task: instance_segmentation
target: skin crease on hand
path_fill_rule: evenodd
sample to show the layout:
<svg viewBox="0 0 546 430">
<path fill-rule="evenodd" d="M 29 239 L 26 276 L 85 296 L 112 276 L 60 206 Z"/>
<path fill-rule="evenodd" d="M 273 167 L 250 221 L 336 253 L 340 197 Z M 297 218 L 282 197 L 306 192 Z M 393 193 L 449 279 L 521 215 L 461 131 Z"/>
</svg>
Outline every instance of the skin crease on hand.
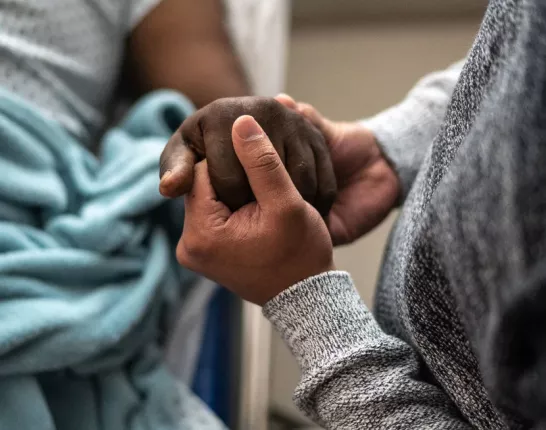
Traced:
<svg viewBox="0 0 546 430">
<path fill-rule="evenodd" d="M 294 185 L 275 148 L 257 122 L 251 116 L 242 116 L 233 123 L 232 141 L 235 152 L 247 177 L 256 199 L 233 212 L 217 198 L 209 177 L 208 160 L 201 161 L 195 167 L 195 176 L 191 191 L 185 198 L 186 211 L 183 233 L 177 248 L 177 259 L 183 266 L 200 273 L 224 286 L 246 300 L 262 305 L 287 288 L 304 279 L 333 269 L 333 247 L 326 225 L 317 210 L 304 200 Z"/>
<path fill-rule="evenodd" d="M 212 185 L 219 199 L 232 210 L 236 210 L 255 199 L 243 168 L 235 153 L 231 133 L 231 129 L 235 120 L 242 115 L 251 114 L 263 128 L 271 140 L 297 189 L 306 201 L 312 204 L 323 216 L 327 215 L 336 196 L 337 186 L 329 151 L 323 136 L 316 127 L 303 116 L 272 98 L 258 97 L 243 97 L 220 99 L 206 106 L 187 119 L 169 141 L 162 154 L 160 173 L 161 177 L 160 192 L 167 197 L 178 197 L 188 192 L 193 179 L 193 167 L 196 161 L 206 158 Z"/>
</svg>

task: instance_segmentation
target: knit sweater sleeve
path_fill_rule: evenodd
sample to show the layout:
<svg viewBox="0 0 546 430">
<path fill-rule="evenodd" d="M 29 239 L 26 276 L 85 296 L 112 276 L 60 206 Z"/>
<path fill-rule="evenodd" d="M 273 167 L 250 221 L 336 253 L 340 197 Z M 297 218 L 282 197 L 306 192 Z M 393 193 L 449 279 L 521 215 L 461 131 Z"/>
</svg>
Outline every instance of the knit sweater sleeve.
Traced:
<svg viewBox="0 0 546 430">
<path fill-rule="evenodd" d="M 264 314 L 279 332 L 299 363 L 302 373 L 301 381 L 295 392 L 295 400 L 299 408 L 318 424 L 328 429 L 466 429 L 471 427 L 461 417 L 445 393 L 437 387 L 419 380 L 418 376 L 418 360 L 411 347 L 402 341 L 383 332 L 361 300 L 347 272 L 333 271 L 310 278 L 295 285 L 268 302 L 264 308 Z"/>
<path fill-rule="evenodd" d="M 546 134 L 546 1 L 530 0 L 523 3 L 518 20 L 522 23 L 509 50 L 502 60 L 467 138 L 459 146 L 431 202 L 436 224 L 429 232 L 434 248 L 443 262 L 468 337 L 479 362 L 483 381 L 494 404 L 529 421 L 520 427 L 514 425 L 509 428 L 546 429 Z"/>
<path fill-rule="evenodd" d="M 443 121 L 447 107 L 465 61 L 461 60 L 445 70 L 430 74 L 421 79 L 401 103 L 362 122 L 364 126 L 372 131 L 387 157 L 395 167 L 402 184 L 402 197 L 406 196 L 417 174 L 425 155 L 437 133 Z"/>
</svg>

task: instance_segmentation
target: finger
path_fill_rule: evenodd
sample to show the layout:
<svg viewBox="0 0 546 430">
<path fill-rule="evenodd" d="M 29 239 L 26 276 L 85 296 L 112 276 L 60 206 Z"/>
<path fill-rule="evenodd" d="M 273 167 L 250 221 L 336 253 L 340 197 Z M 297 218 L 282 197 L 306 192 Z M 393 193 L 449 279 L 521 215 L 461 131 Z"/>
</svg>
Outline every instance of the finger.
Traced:
<svg viewBox="0 0 546 430">
<path fill-rule="evenodd" d="M 325 144 L 313 144 L 312 147 L 315 159 L 317 182 L 316 200 L 312 203 L 319 213 L 324 217 L 328 215 L 337 195 L 337 182 L 328 149 Z"/>
<path fill-rule="evenodd" d="M 313 106 L 307 103 L 297 103 L 297 111 L 306 118 L 316 127 L 317 127 L 327 140 L 330 141 L 334 140 L 334 129 L 335 129 L 329 120 L 328 120 Z"/>
<path fill-rule="evenodd" d="M 229 209 L 218 200 L 209 178 L 207 161 L 205 160 L 196 164 L 194 170 L 194 179 L 192 188 L 185 198 L 185 213 L 186 221 L 190 221 L 196 217 L 203 223 L 207 221 L 203 218 L 214 214 L 215 220 L 227 220 L 230 215 Z"/>
<path fill-rule="evenodd" d="M 188 147 L 182 138 L 180 132 L 176 132 L 169 140 L 160 157 L 160 193 L 166 197 L 175 198 L 187 193 L 192 187 L 195 159 L 195 155 L 192 150 Z"/>
<path fill-rule="evenodd" d="M 286 168 L 296 188 L 304 199 L 311 204 L 313 204 L 316 196 L 317 188 L 317 182 L 315 162 L 315 158 L 312 150 L 307 143 L 303 144 L 300 142 L 294 142 L 286 147 Z"/>
<path fill-rule="evenodd" d="M 292 110 L 296 110 L 297 108 L 297 104 L 295 100 L 290 96 L 286 94 L 282 93 L 281 93 L 275 97 L 275 100 L 282 104 L 286 107 Z"/>
<path fill-rule="evenodd" d="M 301 198 L 280 159 L 273 145 L 260 126 L 253 117 L 245 115 L 238 118 L 233 125 L 232 134 L 235 151 L 244 169 L 255 197 L 260 206 L 273 209 L 277 206 L 286 202 L 292 202 Z"/>
</svg>

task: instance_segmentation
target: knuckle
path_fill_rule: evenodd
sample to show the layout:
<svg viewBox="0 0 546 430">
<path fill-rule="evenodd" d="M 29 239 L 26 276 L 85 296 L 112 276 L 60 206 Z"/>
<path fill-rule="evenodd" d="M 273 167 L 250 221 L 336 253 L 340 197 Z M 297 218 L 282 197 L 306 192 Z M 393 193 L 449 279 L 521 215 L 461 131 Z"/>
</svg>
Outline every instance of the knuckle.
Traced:
<svg viewBox="0 0 546 430">
<path fill-rule="evenodd" d="M 309 118 L 313 117 L 315 113 L 315 110 L 313 106 L 307 103 L 303 102 L 299 103 L 298 104 L 298 111 L 303 115 Z"/>
<path fill-rule="evenodd" d="M 275 112 L 280 111 L 284 109 L 284 106 L 276 100 L 275 99 L 270 97 L 265 97 L 262 102 L 264 106 L 264 108 L 270 111 L 271 112 Z"/>
<path fill-rule="evenodd" d="M 314 106 L 310 105 L 311 104 L 304 103 L 302 107 L 303 110 L 305 114 L 311 118 L 316 118 L 317 114 L 317 111 Z"/>
<path fill-rule="evenodd" d="M 185 139 L 194 134 L 195 132 L 195 128 L 197 127 L 198 121 L 194 116 L 190 116 L 187 120 L 185 120 L 177 131 L 176 133 L 180 135 L 181 137 Z"/>
<path fill-rule="evenodd" d="M 268 123 L 269 122 L 274 121 L 285 108 L 280 102 L 271 97 L 253 96 L 245 99 L 244 103 L 244 107 L 249 110 L 250 113 L 258 119 L 262 120 L 266 119 Z"/>
<path fill-rule="evenodd" d="M 209 115 L 216 119 L 217 118 L 228 119 L 234 120 L 238 116 L 242 114 L 244 110 L 243 107 L 245 98 L 229 97 L 218 99 L 210 103 L 206 108 Z"/>
<path fill-rule="evenodd" d="M 241 98 L 235 97 L 224 97 L 217 99 L 208 105 L 210 109 L 224 109 L 227 107 L 231 107 L 235 106 L 239 107 L 241 103 Z"/>
<path fill-rule="evenodd" d="M 247 98 L 247 103 L 249 107 L 258 107 L 264 109 L 273 109 L 278 107 L 279 103 L 274 98 L 262 96 L 252 96 Z"/>
<path fill-rule="evenodd" d="M 303 140 L 308 143 L 309 146 L 319 149 L 326 148 L 326 141 L 322 133 L 315 124 L 310 121 L 304 117 L 300 115 L 298 126 L 298 133 Z"/>
<path fill-rule="evenodd" d="M 191 270 L 194 268 L 193 263 L 193 262 L 190 258 L 184 246 L 180 241 L 176 249 L 176 258 L 178 263 L 182 266 Z"/>
<path fill-rule="evenodd" d="M 177 259 L 179 263 L 189 268 L 195 268 L 196 264 L 202 263 L 210 258 L 212 250 L 209 244 L 210 242 L 201 238 L 196 235 L 183 235 L 177 248 Z"/>
<path fill-rule="evenodd" d="M 201 157 L 204 157 L 204 134 L 201 127 L 200 122 L 196 122 L 189 125 L 185 128 L 181 129 L 180 138 L 179 145 L 185 145 L 195 153 Z"/>
<path fill-rule="evenodd" d="M 266 172 L 273 172 L 279 169 L 281 165 L 279 158 L 276 152 L 272 149 L 273 150 L 267 150 L 258 154 L 255 158 L 254 162 L 251 167 L 252 169 L 261 171 Z"/>
<path fill-rule="evenodd" d="M 160 174 L 159 172 L 160 179 L 166 171 L 169 170 L 170 166 L 170 151 L 169 151 L 165 148 L 161 154 L 160 159 Z"/>
<path fill-rule="evenodd" d="M 295 198 L 286 200 L 282 205 L 281 210 L 281 218 L 282 222 L 293 226 L 298 224 L 305 219 L 307 211 L 306 210 L 306 203 L 301 199 L 297 199 Z"/>
<path fill-rule="evenodd" d="M 160 159 L 162 162 L 167 160 L 175 152 L 178 147 L 182 142 L 182 138 L 180 130 L 176 130 L 171 136 L 165 145 L 161 154 Z"/>
</svg>

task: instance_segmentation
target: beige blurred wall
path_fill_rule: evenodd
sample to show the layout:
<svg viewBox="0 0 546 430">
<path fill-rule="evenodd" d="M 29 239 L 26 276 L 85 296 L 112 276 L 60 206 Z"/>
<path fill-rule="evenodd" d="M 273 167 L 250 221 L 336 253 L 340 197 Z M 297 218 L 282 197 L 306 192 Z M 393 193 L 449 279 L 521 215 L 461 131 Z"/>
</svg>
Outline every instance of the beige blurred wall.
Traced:
<svg viewBox="0 0 546 430">
<path fill-rule="evenodd" d="M 398 102 L 417 80 L 426 73 L 446 66 L 464 56 L 471 44 L 479 24 L 479 17 L 455 22 L 382 23 L 342 26 L 307 26 L 294 29 L 291 40 L 287 87 L 287 92 L 296 98 L 312 103 L 326 115 L 334 119 L 356 119 L 371 115 Z M 335 256 L 338 268 L 348 270 L 355 280 L 361 294 L 367 304 L 371 303 L 374 287 L 383 249 L 393 218 L 392 217 L 372 233 L 354 244 L 337 250 Z M 272 350 L 271 406 L 286 412 L 297 414 L 291 400 L 293 390 L 298 381 L 299 373 L 296 364 L 279 338 L 275 335 Z"/>
</svg>

